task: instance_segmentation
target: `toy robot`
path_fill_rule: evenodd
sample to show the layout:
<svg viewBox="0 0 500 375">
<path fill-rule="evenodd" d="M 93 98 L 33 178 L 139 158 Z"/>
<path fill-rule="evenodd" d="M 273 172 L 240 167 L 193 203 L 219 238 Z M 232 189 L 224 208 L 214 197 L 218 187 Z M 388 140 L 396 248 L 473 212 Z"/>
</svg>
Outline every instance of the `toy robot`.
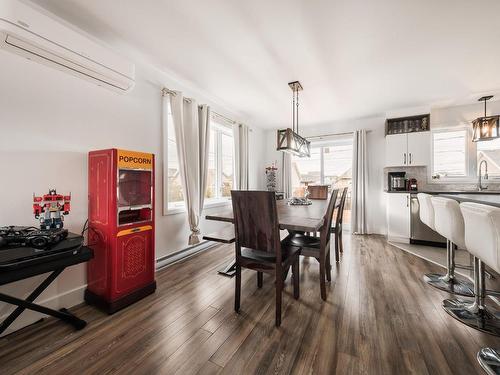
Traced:
<svg viewBox="0 0 500 375">
<path fill-rule="evenodd" d="M 63 228 L 63 215 L 68 215 L 70 210 L 70 202 L 71 196 L 69 195 L 64 196 L 56 193 L 56 189 L 49 189 L 49 193 L 41 197 L 33 195 L 33 211 L 35 218 L 40 220 L 40 230 L 60 229 Z"/>
</svg>

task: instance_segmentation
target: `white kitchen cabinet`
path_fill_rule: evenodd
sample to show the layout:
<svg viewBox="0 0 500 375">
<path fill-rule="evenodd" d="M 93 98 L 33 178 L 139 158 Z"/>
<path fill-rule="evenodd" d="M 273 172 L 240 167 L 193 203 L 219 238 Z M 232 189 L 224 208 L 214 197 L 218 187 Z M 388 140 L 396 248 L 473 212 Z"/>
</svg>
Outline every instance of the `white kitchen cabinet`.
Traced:
<svg viewBox="0 0 500 375">
<path fill-rule="evenodd" d="M 407 165 L 414 166 L 426 166 L 430 164 L 430 132 L 425 132 L 408 133 L 408 146 Z"/>
<path fill-rule="evenodd" d="M 386 209 L 387 213 L 387 218 L 388 240 L 396 242 L 403 242 L 408 243 L 410 238 L 410 194 L 406 193 L 386 193 L 387 203 Z"/>
<path fill-rule="evenodd" d="M 407 134 L 397 134 L 395 135 L 390 135 L 386 136 L 386 167 L 399 166 L 406 165 L 407 161 Z"/>
<path fill-rule="evenodd" d="M 386 136 L 386 167 L 412 166 L 427 166 L 430 161 L 430 132 L 416 132 L 414 133 L 398 134 Z"/>
</svg>

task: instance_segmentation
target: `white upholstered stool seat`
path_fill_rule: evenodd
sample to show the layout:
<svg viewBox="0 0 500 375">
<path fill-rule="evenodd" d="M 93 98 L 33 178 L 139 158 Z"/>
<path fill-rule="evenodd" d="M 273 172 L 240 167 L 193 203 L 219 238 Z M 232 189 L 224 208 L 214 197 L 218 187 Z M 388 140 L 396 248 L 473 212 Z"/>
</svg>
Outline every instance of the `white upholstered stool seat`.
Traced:
<svg viewBox="0 0 500 375">
<path fill-rule="evenodd" d="M 432 195 L 424 193 L 417 193 L 417 197 L 419 204 L 419 217 L 422 222 L 433 230 L 435 230 L 435 218 L 434 209 L 431 201 Z"/>
<path fill-rule="evenodd" d="M 469 252 L 497 272 L 500 273 L 500 208 L 476 203 L 462 203 L 460 206 L 463 216 L 465 224 L 465 238 L 466 246 Z"/>
<path fill-rule="evenodd" d="M 474 203 L 462 203 L 460 207 L 465 223 L 465 240 L 468 251 L 474 256 L 474 301 L 471 303 L 455 299 L 450 299 L 443 301 L 443 306 L 448 313 L 465 324 L 481 331 L 500 336 L 500 316 L 497 311 L 492 311 L 487 308 L 485 304 L 486 291 L 485 280 L 484 264 L 486 264 L 496 271 L 500 273 L 500 208 Z"/>
<path fill-rule="evenodd" d="M 459 203 L 456 200 L 442 197 L 431 197 L 431 201 L 434 208 L 435 219 L 434 220 L 435 230 L 444 237 L 453 243 L 459 248 L 464 249 L 466 248 L 464 234 L 464 220 L 461 212 Z"/>
<path fill-rule="evenodd" d="M 472 297 L 474 294 L 473 285 L 469 281 L 459 279 L 455 277 L 455 246 L 465 250 L 464 225 L 464 221 L 460 209 L 459 203 L 455 200 L 441 197 L 429 196 L 426 194 L 422 194 L 422 203 L 419 208 L 424 211 L 423 216 L 429 223 L 434 225 L 434 230 L 447 239 L 447 272 L 445 275 L 433 273 L 424 275 L 424 280 L 430 285 L 441 290 L 460 295 Z M 433 211 L 434 216 L 434 220 L 428 219 Z M 421 194 L 419 194 L 419 203 Z"/>
</svg>

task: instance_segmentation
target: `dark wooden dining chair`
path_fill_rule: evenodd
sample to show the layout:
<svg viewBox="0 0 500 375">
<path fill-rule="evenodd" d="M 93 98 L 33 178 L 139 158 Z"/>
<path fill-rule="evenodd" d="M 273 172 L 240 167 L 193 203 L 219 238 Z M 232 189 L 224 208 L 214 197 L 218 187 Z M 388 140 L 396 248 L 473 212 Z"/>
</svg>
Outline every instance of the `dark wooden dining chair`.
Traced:
<svg viewBox="0 0 500 375">
<path fill-rule="evenodd" d="M 241 283 L 241 267 L 257 271 L 257 286 L 262 288 L 263 278 L 263 273 L 269 273 L 275 276 L 276 296 L 276 327 L 281 325 L 282 294 L 285 276 L 291 266 L 295 300 L 299 298 L 299 261 L 300 247 L 280 241 L 280 233 L 275 194 L 267 191 L 231 191 L 234 218 L 236 261 L 235 304 L 235 312 L 240 311 Z"/>
<path fill-rule="evenodd" d="M 327 185 L 309 185 L 308 188 L 309 195 L 308 198 L 311 199 L 318 199 L 327 200 L 328 198 L 328 190 L 329 186 Z"/>
<path fill-rule="evenodd" d="M 340 253 L 343 253 L 342 227 L 343 221 L 343 217 L 346 199 L 347 197 L 348 188 L 346 187 L 342 189 L 342 190 L 337 211 L 335 218 L 335 222 L 331 229 L 331 233 L 335 235 L 334 250 L 335 248 L 335 258 L 338 262 L 340 258 Z"/>
<path fill-rule="evenodd" d="M 331 281 L 330 243 L 333 214 L 337 198 L 338 190 L 334 189 L 331 194 L 327 209 L 324 215 L 324 221 L 319 233 L 319 237 L 298 233 L 292 234 L 284 240 L 287 244 L 301 247 L 301 255 L 315 258 L 319 262 L 320 268 L 320 284 L 321 298 L 326 301 L 326 280 Z"/>
</svg>

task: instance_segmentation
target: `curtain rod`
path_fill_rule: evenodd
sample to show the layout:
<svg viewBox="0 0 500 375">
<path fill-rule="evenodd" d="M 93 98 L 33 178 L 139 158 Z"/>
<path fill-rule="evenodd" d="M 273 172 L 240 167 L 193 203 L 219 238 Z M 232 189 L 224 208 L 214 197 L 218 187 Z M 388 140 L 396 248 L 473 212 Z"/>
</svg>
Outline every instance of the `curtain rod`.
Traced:
<svg viewBox="0 0 500 375">
<path fill-rule="evenodd" d="M 327 134 L 312 136 L 307 136 L 304 138 L 308 139 L 321 138 L 337 136 L 350 135 L 354 134 L 354 131 L 350 132 L 336 133 Z M 366 130 L 366 133 L 370 133 L 372 131 L 370 130 Z"/>
<path fill-rule="evenodd" d="M 233 125 L 239 125 L 240 127 L 245 124 L 243 124 L 233 120 L 217 112 L 213 111 L 211 111 L 211 113 L 214 117 L 218 117 L 223 120 Z M 249 127 L 248 128 L 250 132 L 252 132 L 254 131 Z"/>
<path fill-rule="evenodd" d="M 239 124 L 237 125 L 242 126 L 243 124 L 229 118 L 219 113 L 212 110 L 211 113 L 213 116 L 218 117 L 223 120 L 233 125 Z M 162 95 L 162 96 L 171 95 L 177 95 L 177 92 L 169 89 L 165 87 L 161 89 Z M 193 99 L 189 98 L 186 98 L 185 96 L 184 100 L 191 103 Z M 249 128 L 249 131 L 252 132 L 252 128 Z"/>
<path fill-rule="evenodd" d="M 217 112 L 213 111 L 211 111 L 212 115 L 215 115 L 213 116 L 218 117 L 223 120 L 233 125 L 237 124 L 237 122 Z"/>
<path fill-rule="evenodd" d="M 177 95 L 177 92 L 169 89 L 168 88 L 164 88 L 160 91 L 162 92 L 162 96 L 170 95 L 175 96 Z M 193 102 L 192 101 L 192 99 L 190 98 L 184 97 L 183 100 L 189 103 Z"/>
</svg>

